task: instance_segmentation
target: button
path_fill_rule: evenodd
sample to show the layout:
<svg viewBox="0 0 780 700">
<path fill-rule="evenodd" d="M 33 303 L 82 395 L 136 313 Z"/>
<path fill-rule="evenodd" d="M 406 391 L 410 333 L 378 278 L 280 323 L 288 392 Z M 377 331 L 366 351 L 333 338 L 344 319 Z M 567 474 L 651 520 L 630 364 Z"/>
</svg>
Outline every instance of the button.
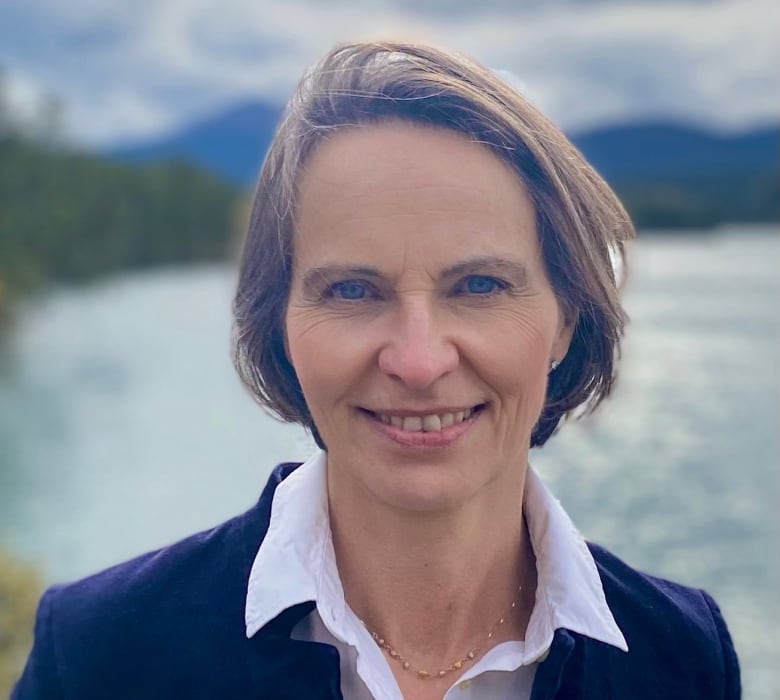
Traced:
<svg viewBox="0 0 780 700">
<path fill-rule="evenodd" d="M 472 682 L 469 678 L 458 683 L 458 688 L 461 690 L 466 690 L 471 686 Z"/>
</svg>

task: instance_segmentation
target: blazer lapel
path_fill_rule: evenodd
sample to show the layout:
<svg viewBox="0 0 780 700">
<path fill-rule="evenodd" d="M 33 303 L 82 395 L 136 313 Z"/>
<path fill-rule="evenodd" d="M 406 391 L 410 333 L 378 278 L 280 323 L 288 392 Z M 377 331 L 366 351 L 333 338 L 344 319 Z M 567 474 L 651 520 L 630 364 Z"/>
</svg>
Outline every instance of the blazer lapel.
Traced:
<svg viewBox="0 0 780 700">
<path fill-rule="evenodd" d="M 555 631 L 552 643 L 547 657 L 537 668 L 531 694 L 530 700 L 552 700 L 556 698 L 569 698 L 565 695 L 559 695 L 564 676 L 564 672 L 575 645 L 574 639 L 568 631 L 561 629 Z"/>
<path fill-rule="evenodd" d="M 531 700 L 608 700 L 614 696 L 610 681 L 611 673 L 606 661 L 612 658 L 615 653 L 622 653 L 606 644 L 573 633 L 564 629 L 555 630 L 553 641 L 547 658 L 538 666 L 531 694 Z"/>
<path fill-rule="evenodd" d="M 342 700 L 340 685 L 340 662 L 337 650 L 331 645 L 291 639 L 290 634 L 294 625 L 314 608 L 314 604 L 310 602 L 297 605 L 286 610 L 260 630 L 248 642 L 250 649 L 248 656 L 249 670 L 252 686 L 251 697 L 260 700 L 299 700 L 303 698 L 314 700 Z"/>
</svg>

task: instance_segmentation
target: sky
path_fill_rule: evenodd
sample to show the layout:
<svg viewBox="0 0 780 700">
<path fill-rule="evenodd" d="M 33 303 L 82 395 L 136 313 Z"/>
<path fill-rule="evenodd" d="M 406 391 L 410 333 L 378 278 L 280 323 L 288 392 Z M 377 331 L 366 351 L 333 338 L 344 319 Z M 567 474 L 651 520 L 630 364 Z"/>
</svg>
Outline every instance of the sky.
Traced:
<svg viewBox="0 0 780 700">
<path fill-rule="evenodd" d="M 56 96 L 62 105 L 62 136 L 71 141 L 95 147 L 153 137 L 218 112 L 240 101 L 263 99 L 283 103 L 305 68 L 338 41 L 392 37 L 425 41 L 466 52 L 503 75 L 565 130 L 573 131 L 631 120 L 672 119 L 728 131 L 739 131 L 758 124 L 777 123 L 779 114 L 780 4 L 777 0 L 376 0 L 71 0 L 0 0 L 0 68 L 6 110 L 20 120 L 38 112 L 45 96 Z"/>
</svg>

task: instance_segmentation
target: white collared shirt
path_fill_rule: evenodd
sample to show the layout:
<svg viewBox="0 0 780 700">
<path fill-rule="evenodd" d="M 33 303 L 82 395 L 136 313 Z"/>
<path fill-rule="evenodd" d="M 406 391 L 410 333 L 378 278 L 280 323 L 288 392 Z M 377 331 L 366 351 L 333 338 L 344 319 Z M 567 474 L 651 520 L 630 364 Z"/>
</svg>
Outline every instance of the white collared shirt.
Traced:
<svg viewBox="0 0 780 700">
<path fill-rule="evenodd" d="M 248 638 L 290 606 L 313 600 L 317 607 L 293 629 L 293 638 L 329 643 L 339 650 L 343 695 L 346 700 L 403 700 L 386 657 L 346 602 L 337 567 L 329 522 L 325 452 L 319 452 L 286 478 L 274 492 L 269 529 L 255 559 L 250 574 L 245 611 L 246 633 Z M 547 655 L 556 629 L 565 628 L 627 651 L 627 644 L 608 607 L 596 566 L 585 542 L 558 501 L 548 491 L 533 470 L 528 469 L 523 507 L 537 564 L 536 600 L 526 631 L 525 640 L 500 643 L 462 673 L 445 695 L 443 700 L 493 700 L 529 697 L 537 664 Z"/>
</svg>

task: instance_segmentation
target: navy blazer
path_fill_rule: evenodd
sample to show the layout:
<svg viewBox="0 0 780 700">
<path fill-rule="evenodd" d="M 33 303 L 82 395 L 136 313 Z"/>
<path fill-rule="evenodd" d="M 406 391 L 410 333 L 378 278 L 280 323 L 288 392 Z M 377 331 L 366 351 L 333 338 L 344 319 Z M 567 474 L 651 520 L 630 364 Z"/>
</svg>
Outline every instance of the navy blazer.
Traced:
<svg viewBox="0 0 780 700">
<path fill-rule="evenodd" d="M 270 700 L 341 699 L 338 651 L 330 645 L 289 639 L 293 626 L 314 607 L 312 602 L 291 607 L 249 639 L 245 636 L 244 612 L 248 575 L 259 546 L 267 531 L 274 489 L 297 465 L 284 463 L 275 469 L 255 508 L 224 524 L 75 583 L 49 589 L 41 599 L 35 627 L 35 643 L 22 676 L 12 693 L 12 700 L 55 699 L 101 700 L 210 699 L 249 698 Z M 635 571 L 600 547 L 590 544 L 603 584 L 607 601 L 627 641 L 629 653 L 564 629 L 556 631 L 549 655 L 537 668 L 531 700 L 683 699 L 688 700 L 733 700 L 740 697 L 740 673 L 734 647 L 717 605 L 705 592 L 670 583 Z"/>
</svg>

